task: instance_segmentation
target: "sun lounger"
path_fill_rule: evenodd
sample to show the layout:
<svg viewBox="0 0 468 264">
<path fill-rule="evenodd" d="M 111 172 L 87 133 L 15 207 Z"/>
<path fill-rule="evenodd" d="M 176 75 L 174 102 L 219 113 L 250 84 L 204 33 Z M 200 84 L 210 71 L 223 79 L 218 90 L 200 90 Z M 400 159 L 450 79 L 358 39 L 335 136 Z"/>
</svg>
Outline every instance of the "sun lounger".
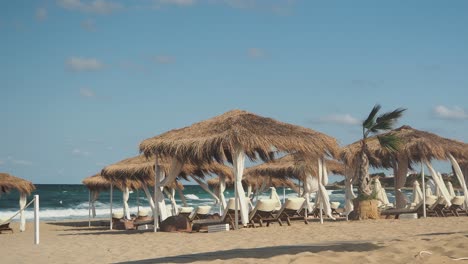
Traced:
<svg viewBox="0 0 468 264">
<path fill-rule="evenodd" d="M 460 213 L 468 215 L 468 212 L 462 208 L 462 206 L 465 200 L 465 197 L 463 196 L 455 196 L 451 201 L 451 205 L 450 207 L 445 209 L 444 212 L 445 215 L 451 214 L 458 217 L 460 214 Z"/>
<path fill-rule="evenodd" d="M 249 215 L 249 220 L 250 226 L 256 228 L 255 224 L 257 223 L 262 227 L 263 227 L 263 223 L 266 222 L 268 227 L 271 222 L 277 222 L 281 225 L 283 224 L 282 223 L 280 219 L 276 217 L 275 218 L 274 212 L 277 204 L 277 200 L 268 199 L 266 200 L 259 200 Z"/>
<path fill-rule="evenodd" d="M 209 226 L 212 225 L 225 224 L 229 224 L 230 228 L 234 230 L 235 222 L 235 202 L 234 198 L 230 198 L 227 205 L 227 208 L 221 218 L 217 219 L 203 219 L 193 220 L 192 223 L 192 230 L 195 231 L 199 230 L 203 227 Z M 240 222 L 240 209 L 238 209 L 239 219 Z M 246 206 L 247 208 L 247 203 Z"/>
<path fill-rule="evenodd" d="M 0 233 L 5 232 L 3 231 L 8 231 L 12 233 L 13 233 L 13 229 L 9 227 L 10 221 L 6 221 L 5 219 L 0 219 Z"/>
<path fill-rule="evenodd" d="M 187 217 L 188 219 L 189 217 L 192 213 L 194 208 L 192 207 L 181 207 L 179 210 L 179 215 L 182 215 Z"/>
<path fill-rule="evenodd" d="M 447 204 L 445 199 L 443 196 L 439 196 L 436 202 L 433 206 L 430 207 L 430 211 L 431 209 L 435 214 L 436 216 L 440 217 L 444 217 L 446 216 L 444 212 L 444 210 L 447 206 Z"/>
<path fill-rule="evenodd" d="M 385 218 L 389 218 L 390 216 L 394 216 L 396 220 L 397 219 L 398 219 L 400 215 L 405 214 L 412 214 L 416 213 L 419 219 L 420 216 L 421 218 L 423 207 L 423 203 L 421 202 L 414 207 L 412 208 L 391 209 L 387 209 L 380 212 L 381 215 L 386 216 Z"/>
<path fill-rule="evenodd" d="M 291 224 L 291 220 L 304 220 L 305 223 L 308 224 L 307 218 L 305 215 L 305 205 L 306 207 L 305 199 L 301 197 L 297 197 L 299 198 L 287 198 L 281 209 L 277 212 L 276 218 L 277 218 L 283 221 L 286 221 L 289 227 Z"/>
<path fill-rule="evenodd" d="M 210 216 L 211 206 L 210 206 L 204 205 L 206 206 L 198 206 L 196 210 L 191 213 L 188 217 L 189 220 L 191 221 L 195 220 L 206 219 Z"/>
</svg>

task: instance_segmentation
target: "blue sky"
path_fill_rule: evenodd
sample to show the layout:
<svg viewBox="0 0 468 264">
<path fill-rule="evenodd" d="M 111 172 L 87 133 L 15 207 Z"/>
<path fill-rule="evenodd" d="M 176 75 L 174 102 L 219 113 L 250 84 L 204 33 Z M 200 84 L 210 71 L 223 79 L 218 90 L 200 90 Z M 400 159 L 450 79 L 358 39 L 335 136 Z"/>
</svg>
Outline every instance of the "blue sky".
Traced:
<svg viewBox="0 0 468 264">
<path fill-rule="evenodd" d="M 283 121 L 311 128 L 336 137 L 342 145 L 352 143 L 360 137 L 359 123 L 376 103 L 382 104 L 384 111 L 400 107 L 409 108 L 398 125 L 406 124 L 447 137 L 468 142 L 468 15 L 468 1 L 339 1 L 221 0 L 141 0 L 130 1 L 88 0 L 27 1 L 1 1 L 0 8 L 0 90 L 2 127 L 0 131 L 0 170 L 40 183 L 79 183 L 84 178 L 98 172 L 106 165 L 137 154 L 140 141 L 174 128 L 179 128 L 223 113 L 232 109 L 242 109 Z"/>
</svg>

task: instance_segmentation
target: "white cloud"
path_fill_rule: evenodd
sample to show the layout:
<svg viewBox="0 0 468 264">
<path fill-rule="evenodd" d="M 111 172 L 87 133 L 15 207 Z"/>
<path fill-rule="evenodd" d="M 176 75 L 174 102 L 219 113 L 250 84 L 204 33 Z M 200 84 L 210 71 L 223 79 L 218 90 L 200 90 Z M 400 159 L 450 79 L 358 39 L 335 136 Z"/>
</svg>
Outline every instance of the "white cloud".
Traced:
<svg viewBox="0 0 468 264">
<path fill-rule="evenodd" d="M 196 1 L 194 0 L 155 0 L 156 4 L 165 5 L 169 5 L 186 6 L 190 6 L 194 4 L 195 4 Z"/>
<path fill-rule="evenodd" d="M 326 123 L 331 123 L 347 125 L 355 125 L 360 124 L 361 121 L 356 118 L 355 118 L 349 114 L 334 114 L 332 115 L 331 115 L 320 118 L 320 121 Z"/>
<path fill-rule="evenodd" d="M 468 119 L 468 114 L 463 108 L 456 106 L 455 106 L 451 108 L 441 105 L 437 105 L 433 110 L 436 117 L 443 119 L 459 120 Z"/>
<path fill-rule="evenodd" d="M 157 55 L 159 56 L 155 56 L 154 59 L 157 63 L 164 64 L 168 64 L 173 63 L 175 62 L 175 58 L 171 56 L 163 55 Z"/>
<path fill-rule="evenodd" d="M 96 0 L 87 2 L 79 0 L 57 0 L 57 4 L 63 8 L 69 10 L 79 11 L 84 12 L 100 14 L 109 14 L 124 7 L 121 4 L 109 1 L 103 0 Z"/>
<path fill-rule="evenodd" d="M 90 19 L 86 19 L 81 22 L 81 27 L 87 31 L 92 32 L 96 30 L 96 26 L 94 20 Z"/>
<path fill-rule="evenodd" d="M 38 21 L 42 21 L 46 19 L 47 17 L 47 12 L 46 8 L 41 7 L 36 9 L 36 18 Z"/>
<path fill-rule="evenodd" d="M 264 50 L 263 50 L 259 48 L 249 48 L 247 51 L 248 56 L 252 58 L 261 58 L 265 56 L 265 54 Z"/>
<path fill-rule="evenodd" d="M 72 150 L 72 154 L 79 156 L 89 156 L 90 154 L 90 152 L 84 151 L 77 148 L 76 148 Z"/>
<path fill-rule="evenodd" d="M 66 61 L 66 66 L 67 64 L 68 68 L 74 71 L 94 71 L 99 70 L 103 68 L 103 64 L 98 60 L 94 58 L 73 57 L 71 57 Z"/>
<path fill-rule="evenodd" d="M 33 163 L 30 161 L 18 159 L 13 158 L 12 156 L 8 156 L 6 161 L 0 161 L 0 165 L 5 164 L 3 165 L 9 164 L 21 166 L 31 166 Z"/>
<path fill-rule="evenodd" d="M 93 98 L 97 96 L 95 94 L 91 89 L 85 88 L 81 88 L 80 91 L 80 95 L 83 97 L 89 98 Z"/>
</svg>

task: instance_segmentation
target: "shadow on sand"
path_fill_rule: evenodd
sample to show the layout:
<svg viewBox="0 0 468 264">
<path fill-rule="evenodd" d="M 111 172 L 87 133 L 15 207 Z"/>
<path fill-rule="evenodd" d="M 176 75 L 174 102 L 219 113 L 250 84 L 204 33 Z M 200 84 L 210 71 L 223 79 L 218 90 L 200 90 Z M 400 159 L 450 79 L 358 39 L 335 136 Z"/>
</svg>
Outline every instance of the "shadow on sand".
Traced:
<svg viewBox="0 0 468 264">
<path fill-rule="evenodd" d="M 305 252 L 317 253 L 323 251 L 348 252 L 362 252 L 374 250 L 381 248 L 381 246 L 368 242 L 342 242 L 340 243 L 331 243 L 323 244 L 305 245 L 283 246 L 243 249 L 236 249 L 212 252 L 208 252 L 167 257 L 156 258 L 125 262 L 118 262 L 121 263 L 129 263 L 127 264 L 136 263 L 191 263 L 197 261 L 203 261 L 226 260 L 244 258 L 253 258 L 264 259 L 282 255 L 294 255 Z"/>
</svg>

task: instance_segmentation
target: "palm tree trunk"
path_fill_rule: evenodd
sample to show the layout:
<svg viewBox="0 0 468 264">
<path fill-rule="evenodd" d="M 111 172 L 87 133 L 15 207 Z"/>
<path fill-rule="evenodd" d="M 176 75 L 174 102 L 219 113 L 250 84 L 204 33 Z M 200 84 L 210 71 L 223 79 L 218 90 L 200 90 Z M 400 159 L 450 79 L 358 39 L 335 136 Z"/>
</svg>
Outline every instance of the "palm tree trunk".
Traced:
<svg viewBox="0 0 468 264">
<path fill-rule="evenodd" d="M 361 151 L 358 175 L 358 194 L 369 196 L 372 194 L 371 185 L 371 180 L 368 171 L 369 164 L 369 160 L 367 154 L 366 155 L 367 146 L 364 140 L 362 143 L 362 151 Z"/>
<path fill-rule="evenodd" d="M 399 156 L 397 160 L 398 160 L 398 165 L 397 163 L 396 170 L 394 167 L 394 183 L 396 207 L 399 208 L 404 208 L 408 202 L 408 198 L 406 196 L 400 189 L 404 187 L 406 182 L 406 178 L 408 170 L 408 158 L 400 156 Z"/>
</svg>

